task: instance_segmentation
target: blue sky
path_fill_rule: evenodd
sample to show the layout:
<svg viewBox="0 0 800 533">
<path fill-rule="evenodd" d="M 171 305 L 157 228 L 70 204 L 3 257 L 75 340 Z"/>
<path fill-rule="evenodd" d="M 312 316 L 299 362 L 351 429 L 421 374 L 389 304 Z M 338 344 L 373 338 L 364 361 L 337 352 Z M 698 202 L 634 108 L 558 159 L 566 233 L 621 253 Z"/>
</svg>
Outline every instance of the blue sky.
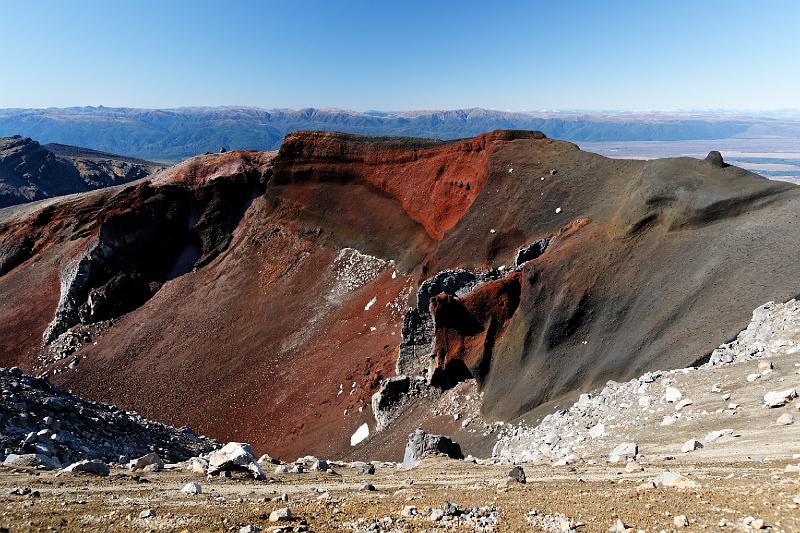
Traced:
<svg viewBox="0 0 800 533">
<path fill-rule="evenodd" d="M 330 107 L 392 110 L 479 107 L 518 110 L 561 109 L 669 110 L 693 108 L 764 109 L 800 108 L 800 3 L 796 0 L 760 2 L 731 0 L 727 1 L 480 1 L 280 1 L 130 0 L 78 1 L 44 0 L 2 3 L 0 107 L 34 107 L 86 105 L 165 107 L 201 105 L 249 105 L 265 107 Z"/>
</svg>

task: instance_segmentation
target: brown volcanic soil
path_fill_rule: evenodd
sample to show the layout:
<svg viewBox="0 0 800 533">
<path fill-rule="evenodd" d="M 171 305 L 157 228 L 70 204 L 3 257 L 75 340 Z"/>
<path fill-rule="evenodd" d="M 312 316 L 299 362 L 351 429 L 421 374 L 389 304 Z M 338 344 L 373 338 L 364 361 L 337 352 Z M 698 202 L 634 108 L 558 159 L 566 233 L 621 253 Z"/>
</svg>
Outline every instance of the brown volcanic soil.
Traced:
<svg viewBox="0 0 800 533">
<path fill-rule="evenodd" d="M 410 427 L 428 423 L 441 427 L 421 402 L 416 415 L 351 449 L 349 437 L 363 422 L 375 427 L 368 401 L 383 377 L 393 374 L 403 317 L 417 283 L 446 267 L 486 268 L 512 264 L 517 247 L 557 234 L 547 251 L 514 274 L 520 301 L 498 300 L 490 286 L 461 302 L 478 325 L 437 332 L 449 342 L 442 361 L 464 360 L 482 378 L 485 417 L 513 418 L 606 381 L 637 376 L 647 369 L 685 366 L 733 336 L 748 322 L 751 310 L 767 300 L 785 300 L 800 292 L 800 265 L 789 251 L 800 236 L 800 189 L 734 168 L 686 158 L 642 162 L 607 159 L 531 132 L 493 132 L 473 139 L 446 143 L 304 132 L 289 136 L 278 155 L 247 151 L 203 156 L 138 184 L 0 212 L 0 365 L 38 366 L 40 339 L 54 312 L 59 293 L 58 269 L 96 238 L 104 222 L 118 215 L 192 210 L 166 231 L 186 231 L 180 224 L 199 224 L 205 261 L 168 277 L 151 298 L 121 317 L 77 352 L 81 363 L 67 370 L 68 358 L 55 363 L 55 381 L 76 391 L 175 425 L 187 424 L 218 439 L 250 441 L 257 450 L 290 458 L 302 454 L 396 458 Z M 6 261 L 27 242 L 30 252 Z M 495 328 L 490 349 L 486 349 L 489 328 Z M 377 450 L 370 441 L 386 443 Z"/>
<path fill-rule="evenodd" d="M 197 474 L 169 471 L 147 474 L 135 481 L 129 471 L 113 470 L 109 479 L 67 475 L 13 473 L 0 466 L 0 489 L 4 492 L 0 525 L 15 531 L 40 531 L 52 526 L 60 531 L 150 531 L 159 529 L 185 531 L 228 531 L 252 524 L 266 530 L 277 524 L 267 521 L 271 511 L 288 506 L 295 518 L 289 525 L 307 524 L 312 532 L 365 531 L 373 519 L 391 518 L 393 524 L 382 531 L 498 531 L 519 532 L 535 530 L 527 522 L 527 513 L 535 508 L 542 514 L 561 514 L 583 525 L 579 532 L 605 532 L 617 517 L 638 531 L 674 531 L 674 516 L 685 515 L 690 521 L 689 531 L 748 530 L 741 525 L 746 516 L 760 518 L 775 531 L 796 531 L 800 526 L 800 477 L 782 474 L 784 462 L 687 463 L 678 467 L 659 464 L 647 465 L 644 472 L 625 473 L 622 468 L 607 466 L 582 466 L 563 468 L 525 466 L 528 484 L 506 486 L 507 466 L 480 466 L 466 462 L 433 459 L 409 472 L 381 465 L 374 476 L 359 476 L 354 469 L 336 466 L 332 473 L 280 474 L 268 483 L 242 479 L 209 481 Z M 428 518 L 431 508 L 441 508 L 446 500 L 462 508 L 491 506 L 498 510 L 496 528 L 483 530 L 465 524 L 447 528 L 447 521 L 431 522 Z M 636 488 L 668 468 L 700 483 L 695 489 L 664 488 L 644 490 Z M 203 494 L 186 495 L 179 491 L 189 480 L 201 483 Z M 23 486 L 39 492 L 40 497 L 5 495 L 9 490 Z M 400 515 L 406 505 L 416 506 L 420 514 L 410 519 Z M 150 509 L 156 513 L 153 518 L 139 519 L 139 512 Z M 372 493 L 360 489 L 367 481 L 378 489 Z M 276 500 L 285 492 L 289 502 Z M 722 519 L 730 525 L 723 529 L 718 525 Z"/>
</svg>

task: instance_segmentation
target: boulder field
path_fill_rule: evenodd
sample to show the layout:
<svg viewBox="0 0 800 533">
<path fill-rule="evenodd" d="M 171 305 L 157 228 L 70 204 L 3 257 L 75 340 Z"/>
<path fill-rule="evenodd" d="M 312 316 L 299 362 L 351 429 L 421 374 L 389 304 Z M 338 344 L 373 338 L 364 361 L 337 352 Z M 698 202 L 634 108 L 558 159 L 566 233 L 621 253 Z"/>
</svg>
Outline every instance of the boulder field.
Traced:
<svg viewBox="0 0 800 533">
<path fill-rule="evenodd" d="M 225 441 L 249 442 L 256 453 L 399 460 L 409 434 L 417 427 L 454 436 L 466 454 L 489 450 L 496 438 L 460 437 L 467 425 L 432 408 L 441 396 L 468 387 L 484 421 L 534 419 L 613 379 L 623 381 L 653 370 L 702 364 L 716 347 L 731 340 L 747 325 L 752 310 L 767 301 L 786 301 L 800 293 L 800 266 L 791 251 L 800 240 L 800 189 L 726 165 L 716 153 L 707 159 L 613 160 L 534 132 L 494 131 L 474 138 L 447 142 L 402 138 L 372 138 L 325 132 L 299 132 L 288 135 L 278 152 L 240 151 L 200 156 L 135 183 L 0 210 L 0 366 L 19 366 L 84 396 Z"/>
</svg>

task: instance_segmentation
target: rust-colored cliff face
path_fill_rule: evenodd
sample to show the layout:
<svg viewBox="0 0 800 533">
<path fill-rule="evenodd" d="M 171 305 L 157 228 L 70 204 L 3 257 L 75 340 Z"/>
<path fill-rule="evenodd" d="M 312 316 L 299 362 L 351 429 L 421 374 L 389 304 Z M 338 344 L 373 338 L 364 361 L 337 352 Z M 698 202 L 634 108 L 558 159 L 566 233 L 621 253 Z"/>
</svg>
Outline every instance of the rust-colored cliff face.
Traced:
<svg viewBox="0 0 800 533">
<path fill-rule="evenodd" d="M 626 379 L 648 369 L 687 365 L 733 335 L 747 322 L 751 309 L 768 300 L 784 300 L 800 292 L 800 264 L 783 251 L 800 237 L 798 189 L 727 166 L 684 158 L 649 162 L 605 159 L 535 132 L 498 132 L 456 142 L 364 137 L 306 131 L 290 135 L 278 153 L 238 152 L 200 156 L 135 184 L 0 210 L 0 363 L 48 373 L 53 380 L 84 395 L 225 440 L 248 440 L 258 450 L 291 458 L 304 453 L 369 458 L 394 457 L 411 425 L 425 424 L 432 415 L 422 397 L 408 404 L 410 411 L 376 435 L 370 398 L 401 367 L 426 387 L 445 388 L 473 378 L 483 394 L 486 418 L 512 418 L 612 379 Z M 371 437 L 351 448 L 350 436 L 366 422 Z"/>
<path fill-rule="evenodd" d="M 397 200 L 409 217 L 423 226 L 430 238 L 439 241 L 463 216 L 483 189 L 488 175 L 488 162 L 495 148 L 500 144 L 518 139 L 542 139 L 543 135 L 536 132 L 495 131 L 470 139 L 445 143 L 441 142 L 396 138 L 372 139 L 327 132 L 301 132 L 289 135 L 281 147 L 275 171 L 282 183 L 288 180 L 317 181 L 336 181 L 361 180 Z"/>
</svg>

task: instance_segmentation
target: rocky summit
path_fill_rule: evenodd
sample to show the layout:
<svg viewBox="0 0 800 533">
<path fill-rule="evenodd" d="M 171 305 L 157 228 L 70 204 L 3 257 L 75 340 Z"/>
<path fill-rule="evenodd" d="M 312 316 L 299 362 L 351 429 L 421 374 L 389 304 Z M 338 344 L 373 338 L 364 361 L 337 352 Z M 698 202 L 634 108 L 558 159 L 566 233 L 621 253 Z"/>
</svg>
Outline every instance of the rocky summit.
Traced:
<svg viewBox="0 0 800 533">
<path fill-rule="evenodd" d="M 16 497 L 7 512 L 23 518 L 29 502 L 50 507 L 62 493 L 38 483 L 35 474 L 57 477 L 70 489 L 93 479 L 86 508 L 65 519 L 71 528 L 90 514 L 120 529 L 388 531 L 455 530 L 635 531 L 640 529 L 798 527 L 797 425 L 800 358 L 800 264 L 786 251 L 800 238 L 800 187 L 770 180 L 728 164 L 718 152 L 705 159 L 614 160 L 532 131 L 498 130 L 455 142 L 306 131 L 289 134 L 277 152 L 223 150 L 198 156 L 133 182 L 0 211 L 0 365 L 15 368 L 2 372 L 4 467 L 16 477 L 0 480 Z M 122 493 L 124 512 L 112 509 Z"/>
</svg>

